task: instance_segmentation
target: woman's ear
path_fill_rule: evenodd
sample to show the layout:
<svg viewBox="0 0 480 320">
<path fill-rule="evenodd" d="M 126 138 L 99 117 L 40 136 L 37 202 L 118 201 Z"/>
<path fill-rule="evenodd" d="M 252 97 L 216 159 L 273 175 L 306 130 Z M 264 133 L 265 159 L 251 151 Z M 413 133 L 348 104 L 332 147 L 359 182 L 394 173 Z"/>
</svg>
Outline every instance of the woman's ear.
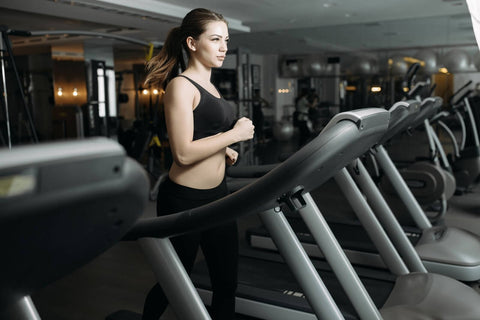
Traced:
<svg viewBox="0 0 480 320">
<path fill-rule="evenodd" d="M 192 51 L 196 51 L 196 42 L 194 38 L 190 36 L 188 37 L 187 37 L 186 41 L 188 48 Z"/>
</svg>

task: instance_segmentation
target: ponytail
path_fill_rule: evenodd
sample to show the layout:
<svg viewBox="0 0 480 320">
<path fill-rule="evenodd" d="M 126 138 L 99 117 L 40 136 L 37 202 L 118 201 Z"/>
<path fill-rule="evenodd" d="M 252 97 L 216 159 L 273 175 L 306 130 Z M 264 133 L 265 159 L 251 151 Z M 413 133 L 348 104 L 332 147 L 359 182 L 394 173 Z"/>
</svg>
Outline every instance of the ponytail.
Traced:
<svg viewBox="0 0 480 320">
<path fill-rule="evenodd" d="M 165 88 L 169 81 L 173 78 L 178 75 L 178 68 L 185 69 L 185 64 L 183 56 L 183 46 L 186 38 L 180 27 L 176 27 L 171 29 L 163 46 L 159 54 L 149 60 L 146 64 L 147 76 L 145 81 L 145 85 L 154 84 L 152 85 L 157 85 L 162 88 Z"/>
</svg>

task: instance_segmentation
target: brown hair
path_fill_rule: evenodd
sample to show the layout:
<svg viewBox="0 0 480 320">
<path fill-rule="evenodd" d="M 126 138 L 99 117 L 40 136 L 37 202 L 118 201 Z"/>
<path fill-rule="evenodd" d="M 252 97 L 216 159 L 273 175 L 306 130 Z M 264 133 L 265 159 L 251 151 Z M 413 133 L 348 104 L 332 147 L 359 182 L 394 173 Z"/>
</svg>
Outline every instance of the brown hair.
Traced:
<svg viewBox="0 0 480 320">
<path fill-rule="evenodd" d="M 178 74 L 178 68 L 184 70 L 186 66 L 183 55 L 183 49 L 189 57 L 189 51 L 185 40 L 190 36 L 196 39 L 204 32 L 208 23 L 214 21 L 222 21 L 228 23 L 223 16 L 210 10 L 201 8 L 191 10 L 183 19 L 181 26 L 171 29 L 163 46 L 160 52 L 146 63 L 147 75 L 145 82 L 146 85 L 151 84 L 157 85 L 162 88 L 165 88 L 169 81 Z"/>
</svg>

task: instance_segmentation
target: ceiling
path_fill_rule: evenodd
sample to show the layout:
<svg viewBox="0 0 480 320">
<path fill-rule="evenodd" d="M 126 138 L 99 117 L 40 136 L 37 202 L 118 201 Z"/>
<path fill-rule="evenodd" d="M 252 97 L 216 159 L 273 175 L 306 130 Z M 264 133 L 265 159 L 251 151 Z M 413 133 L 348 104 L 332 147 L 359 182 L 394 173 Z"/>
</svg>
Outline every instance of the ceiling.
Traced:
<svg viewBox="0 0 480 320">
<path fill-rule="evenodd" d="M 29 31 L 50 31 L 50 36 L 25 37 L 11 36 L 14 47 L 37 46 L 50 43 L 80 41 L 92 37 L 79 34 L 65 34 L 61 32 L 71 30 L 103 33 L 135 39 L 142 42 L 161 45 L 169 29 L 180 24 L 182 16 L 195 7 L 204 7 L 222 13 L 229 21 L 231 39 L 230 48 L 240 47 L 259 54 L 303 54 L 339 52 L 356 52 L 360 51 L 455 47 L 476 45 L 469 12 L 464 0 L 288 0 L 161 0 L 0 0 L 0 23 L 10 29 Z M 117 48 L 127 48 L 127 41 L 114 41 Z M 129 43 L 130 49 L 136 45 Z M 52 33 L 60 31 L 57 35 Z"/>
</svg>

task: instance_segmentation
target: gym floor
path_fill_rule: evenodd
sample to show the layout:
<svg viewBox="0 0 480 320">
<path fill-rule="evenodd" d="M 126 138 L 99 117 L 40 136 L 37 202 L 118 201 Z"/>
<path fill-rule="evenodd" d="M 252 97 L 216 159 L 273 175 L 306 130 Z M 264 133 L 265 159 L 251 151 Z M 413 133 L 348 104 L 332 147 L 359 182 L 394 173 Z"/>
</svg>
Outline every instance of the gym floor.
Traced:
<svg viewBox="0 0 480 320">
<path fill-rule="evenodd" d="M 120 242 L 83 267 L 35 293 L 32 298 L 42 319 L 51 320 L 103 320 L 108 315 L 119 310 L 130 310 L 141 314 L 145 296 L 155 281 L 154 276 L 139 247 L 136 242 Z M 294 139 L 292 141 L 280 143 L 274 140 L 259 146 L 256 153 L 260 163 L 273 163 L 282 155 L 294 152 L 298 142 Z M 242 236 L 245 229 L 251 225 L 257 225 L 258 219 L 255 215 L 239 219 L 239 232 Z M 143 217 L 155 216 L 155 202 L 150 202 Z M 167 320 L 176 320 L 175 314 L 170 310 L 160 319 Z M 238 315 L 238 319 L 248 319 Z M 245 242 L 241 240 L 241 246 Z"/>
</svg>

